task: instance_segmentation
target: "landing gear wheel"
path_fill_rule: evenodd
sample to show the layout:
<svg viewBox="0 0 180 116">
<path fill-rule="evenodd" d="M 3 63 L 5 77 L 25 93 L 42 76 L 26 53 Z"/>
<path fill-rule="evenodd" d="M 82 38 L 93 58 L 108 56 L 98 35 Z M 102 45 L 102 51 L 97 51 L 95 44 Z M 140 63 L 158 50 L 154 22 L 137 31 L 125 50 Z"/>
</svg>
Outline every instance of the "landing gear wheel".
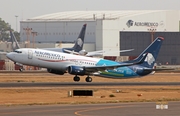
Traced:
<svg viewBox="0 0 180 116">
<path fill-rule="evenodd" d="M 76 76 L 74 78 L 75 83 L 76 82 L 80 81 L 80 77 Z"/>
<path fill-rule="evenodd" d="M 19 68 L 19 71 L 22 72 L 23 72 L 23 68 Z"/>
<path fill-rule="evenodd" d="M 92 82 L 92 78 L 88 76 L 87 78 L 86 76 L 86 82 Z"/>
</svg>

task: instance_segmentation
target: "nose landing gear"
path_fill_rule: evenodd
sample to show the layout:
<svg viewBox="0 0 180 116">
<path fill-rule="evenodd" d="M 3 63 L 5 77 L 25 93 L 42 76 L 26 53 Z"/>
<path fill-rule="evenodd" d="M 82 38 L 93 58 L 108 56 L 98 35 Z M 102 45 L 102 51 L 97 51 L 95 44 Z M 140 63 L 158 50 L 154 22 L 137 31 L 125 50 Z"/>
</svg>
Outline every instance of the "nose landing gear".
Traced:
<svg viewBox="0 0 180 116">
<path fill-rule="evenodd" d="M 23 68 L 19 68 L 19 71 L 22 72 L 23 72 Z"/>
</svg>

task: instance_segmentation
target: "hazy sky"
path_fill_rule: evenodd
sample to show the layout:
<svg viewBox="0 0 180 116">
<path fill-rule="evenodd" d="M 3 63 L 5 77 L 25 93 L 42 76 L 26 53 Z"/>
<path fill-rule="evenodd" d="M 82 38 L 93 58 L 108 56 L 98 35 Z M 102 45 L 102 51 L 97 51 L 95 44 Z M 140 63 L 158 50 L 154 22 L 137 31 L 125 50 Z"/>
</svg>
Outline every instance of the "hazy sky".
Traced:
<svg viewBox="0 0 180 116">
<path fill-rule="evenodd" d="M 19 21 L 38 16 L 47 14 L 60 12 L 62 11 L 66 11 L 87 10 L 180 10 L 180 0 L 0 0 L 0 18 L 1 18 L 11 25 L 11 26 L 15 31 L 16 29 L 16 20 L 15 15 L 19 16 L 18 17 L 17 19 L 18 23 L 17 25 L 19 31 Z"/>
</svg>

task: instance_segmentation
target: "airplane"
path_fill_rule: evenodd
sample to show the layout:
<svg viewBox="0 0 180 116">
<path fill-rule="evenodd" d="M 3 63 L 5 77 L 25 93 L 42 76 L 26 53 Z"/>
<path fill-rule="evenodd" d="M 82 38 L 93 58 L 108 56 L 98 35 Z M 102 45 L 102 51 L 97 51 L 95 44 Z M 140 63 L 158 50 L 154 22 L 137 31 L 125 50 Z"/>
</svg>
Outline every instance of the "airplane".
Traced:
<svg viewBox="0 0 180 116">
<path fill-rule="evenodd" d="M 59 52 L 70 53 L 66 51 L 70 51 L 79 52 L 82 50 L 84 44 L 84 40 L 86 29 L 87 24 L 84 24 L 76 41 L 73 47 L 71 48 L 44 48 L 42 49 L 47 50 Z"/>
<path fill-rule="evenodd" d="M 63 52 L 67 53 L 66 50 L 77 52 L 81 51 L 83 47 L 84 43 L 84 40 L 86 28 L 87 24 L 84 24 L 76 41 L 73 47 L 71 48 L 41 48 L 43 49 L 52 51 Z M 19 49 L 20 47 L 16 39 L 16 38 L 12 32 L 11 30 L 10 33 L 12 44 L 13 52 L 15 49 Z"/>
<path fill-rule="evenodd" d="M 18 49 L 13 52 L 7 54 L 7 56 L 10 60 L 23 64 L 32 66 L 36 66 L 44 68 L 47 68 L 47 72 L 55 74 L 62 75 L 67 72 L 70 74 L 75 75 L 74 77 L 74 81 L 76 82 L 80 81 L 80 77 L 79 76 L 87 75 L 86 80 L 86 82 L 92 82 L 92 78 L 89 76 L 92 75 L 99 76 L 109 78 L 125 79 L 137 77 L 145 76 L 149 74 L 154 71 L 158 71 L 158 69 L 154 69 L 153 67 L 156 60 L 163 41 L 165 39 L 162 37 L 157 37 L 136 59 L 129 61 L 123 62 L 119 62 L 108 60 L 102 59 L 83 56 L 76 55 L 59 52 L 51 51 L 47 50 L 30 48 L 26 48 Z"/>
</svg>

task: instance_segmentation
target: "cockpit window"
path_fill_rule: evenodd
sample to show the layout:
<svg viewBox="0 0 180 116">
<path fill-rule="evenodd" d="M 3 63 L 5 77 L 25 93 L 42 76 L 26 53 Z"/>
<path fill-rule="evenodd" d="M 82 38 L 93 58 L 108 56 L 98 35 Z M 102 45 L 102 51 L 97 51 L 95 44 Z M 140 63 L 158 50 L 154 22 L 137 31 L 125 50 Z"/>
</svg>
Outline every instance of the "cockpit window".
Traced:
<svg viewBox="0 0 180 116">
<path fill-rule="evenodd" d="M 15 50 L 14 52 L 18 53 L 22 53 L 22 51 Z"/>
</svg>

